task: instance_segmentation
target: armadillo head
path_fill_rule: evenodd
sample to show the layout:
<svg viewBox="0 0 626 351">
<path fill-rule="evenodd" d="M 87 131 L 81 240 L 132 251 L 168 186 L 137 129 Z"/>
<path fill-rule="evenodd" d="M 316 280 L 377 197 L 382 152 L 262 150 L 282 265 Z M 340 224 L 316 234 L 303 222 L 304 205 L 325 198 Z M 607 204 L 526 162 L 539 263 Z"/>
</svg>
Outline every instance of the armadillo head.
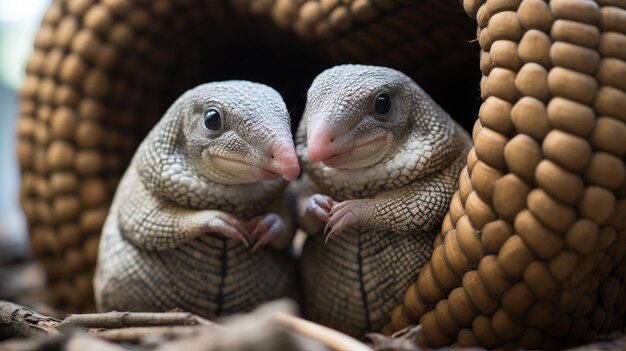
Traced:
<svg viewBox="0 0 626 351">
<path fill-rule="evenodd" d="M 275 179 L 282 177 L 287 180 L 291 180 L 298 176 L 300 170 L 291 134 L 289 113 L 279 93 L 266 85 L 244 81 L 226 81 L 201 85 L 185 93 L 173 106 L 183 123 L 179 127 L 177 140 L 180 150 L 190 167 L 210 181 L 223 184 L 243 184 Z"/>
<path fill-rule="evenodd" d="M 415 83 L 407 76 L 395 70 L 382 67 L 355 65 L 342 65 L 326 70 L 317 77 L 308 91 L 306 108 L 303 116 L 306 124 L 306 144 L 308 161 L 312 163 L 322 163 L 328 167 L 344 169 L 352 169 L 372 166 L 389 156 L 403 143 L 413 127 L 411 118 Z"/>
</svg>

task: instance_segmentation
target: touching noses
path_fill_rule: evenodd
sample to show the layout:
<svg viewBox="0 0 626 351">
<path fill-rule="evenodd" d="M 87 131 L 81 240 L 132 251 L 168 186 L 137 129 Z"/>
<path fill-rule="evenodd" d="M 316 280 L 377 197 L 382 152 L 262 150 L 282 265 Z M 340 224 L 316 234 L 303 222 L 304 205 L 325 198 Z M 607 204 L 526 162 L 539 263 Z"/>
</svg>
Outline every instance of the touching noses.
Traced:
<svg viewBox="0 0 626 351">
<path fill-rule="evenodd" d="M 293 144 L 289 145 L 281 144 L 274 144 L 271 149 L 271 158 L 272 156 L 271 167 L 286 180 L 290 181 L 296 178 L 300 172 L 299 162 Z"/>
<path fill-rule="evenodd" d="M 333 156 L 337 153 L 336 147 L 334 145 L 335 138 L 335 134 L 331 131 L 326 129 L 322 129 L 314 132 L 310 134 L 307 143 L 308 157 L 310 162 L 315 163 L 323 162 Z"/>
</svg>

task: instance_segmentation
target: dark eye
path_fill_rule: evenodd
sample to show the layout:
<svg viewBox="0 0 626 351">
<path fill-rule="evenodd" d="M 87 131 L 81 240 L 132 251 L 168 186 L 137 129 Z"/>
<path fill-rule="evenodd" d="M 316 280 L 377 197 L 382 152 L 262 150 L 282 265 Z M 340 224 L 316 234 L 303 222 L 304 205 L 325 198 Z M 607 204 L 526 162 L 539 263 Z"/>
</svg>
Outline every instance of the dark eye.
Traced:
<svg viewBox="0 0 626 351">
<path fill-rule="evenodd" d="M 210 109 L 205 112 L 203 126 L 208 130 L 219 130 L 221 127 L 221 117 L 219 111 L 215 109 Z"/>
<path fill-rule="evenodd" d="M 385 93 L 381 93 L 376 97 L 375 106 L 375 112 L 378 114 L 385 114 L 389 112 L 391 108 L 391 100 L 389 95 Z"/>
</svg>

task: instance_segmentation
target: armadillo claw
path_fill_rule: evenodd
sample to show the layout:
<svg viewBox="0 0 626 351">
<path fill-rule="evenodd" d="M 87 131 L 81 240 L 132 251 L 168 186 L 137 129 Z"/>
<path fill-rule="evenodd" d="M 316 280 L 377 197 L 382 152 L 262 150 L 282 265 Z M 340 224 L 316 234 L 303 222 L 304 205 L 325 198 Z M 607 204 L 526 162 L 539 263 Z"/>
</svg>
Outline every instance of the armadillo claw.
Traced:
<svg viewBox="0 0 626 351">
<path fill-rule="evenodd" d="M 330 218 L 329 212 L 331 211 L 332 207 L 338 203 L 332 199 L 332 198 L 326 195 L 318 194 L 314 194 L 309 198 L 306 209 L 307 213 L 312 214 L 316 218 L 324 222 L 328 222 Z"/>
<path fill-rule="evenodd" d="M 352 204 L 352 202 L 350 201 L 342 201 L 342 202 L 334 204 L 330 210 L 329 214 L 332 216 L 333 215 L 343 209 Z"/>
<path fill-rule="evenodd" d="M 355 205 L 350 201 L 345 201 L 333 206 L 330 212 L 330 218 L 325 228 L 324 232 L 326 236 L 325 243 L 339 235 L 351 226 L 357 223 L 358 217 L 352 207 Z"/>
<path fill-rule="evenodd" d="M 242 242 L 249 249 L 250 244 L 247 238 L 248 237 L 248 233 L 239 220 L 230 215 L 223 213 L 225 214 L 217 215 L 209 221 L 208 226 L 208 232 L 213 233 L 220 234 L 228 238 L 238 240 Z"/>
<path fill-rule="evenodd" d="M 279 236 L 285 232 L 285 226 L 283 220 L 277 215 L 273 213 L 270 213 L 265 215 L 254 218 L 248 222 L 256 222 L 256 223 L 250 237 L 252 241 L 257 241 L 253 247 L 252 251 L 255 252 L 260 248 L 270 243 Z"/>
</svg>

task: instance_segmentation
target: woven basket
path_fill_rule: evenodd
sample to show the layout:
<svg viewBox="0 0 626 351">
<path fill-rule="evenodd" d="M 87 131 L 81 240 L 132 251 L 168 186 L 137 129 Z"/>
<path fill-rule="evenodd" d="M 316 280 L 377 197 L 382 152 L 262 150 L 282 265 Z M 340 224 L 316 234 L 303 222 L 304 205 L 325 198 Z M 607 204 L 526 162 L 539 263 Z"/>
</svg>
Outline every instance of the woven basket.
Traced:
<svg viewBox="0 0 626 351">
<path fill-rule="evenodd" d="M 299 119 L 306 91 L 313 78 L 326 67 L 345 62 L 356 62 L 391 66 L 409 73 L 452 110 L 461 111 L 473 121 L 465 106 L 475 107 L 478 93 L 464 94 L 477 85 L 472 72 L 479 62 L 475 49 L 470 43 L 474 25 L 454 0 L 438 1 L 356 0 L 352 1 L 248 0 L 202 1 L 198 0 L 55 0 L 47 11 L 35 40 L 35 48 L 27 66 L 27 77 L 21 90 L 20 118 L 18 124 L 18 156 L 21 168 L 21 203 L 27 218 L 33 249 L 42 262 L 48 275 L 49 294 L 54 305 L 69 312 L 93 310 L 92 280 L 100 231 L 118 181 L 137 145 L 173 100 L 183 91 L 202 82 L 227 79 L 246 79 L 268 83 L 283 93 L 295 117 Z M 450 87 L 449 80 L 458 77 L 461 82 Z"/>
<path fill-rule="evenodd" d="M 623 281 L 626 270 L 626 188 L 624 162 L 626 144 L 626 0 L 599 1 L 527 0 L 463 1 L 464 9 L 479 23 L 477 32 L 455 1 L 333 0 L 226 0 L 220 1 L 180 0 L 56 0 L 46 13 L 27 67 L 28 75 L 21 92 L 18 153 L 22 174 L 21 203 L 28 220 L 33 248 L 47 269 L 52 302 L 70 312 L 93 309 L 91 284 L 100 230 L 115 187 L 136 146 L 174 98 L 185 89 L 208 80 L 240 78 L 270 83 L 282 92 L 298 118 L 303 95 L 312 78 L 324 68 L 337 63 L 352 62 L 391 66 L 409 74 L 462 122 L 474 119 L 473 102 L 478 96 L 472 70 L 478 66 L 478 55 L 467 42 L 475 35 L 480 45 L 481 95 L 484 101 L 474 128 L 475 148 L 470 154 L 431 259 L 408 290 L 403 304 L 395 309 L 386 332 L 420 322 L 423 326 L 422 345 L 439 346 L 456 343 L 462 346 L 549 348 L 592 339 L 599 333 L 622 327 L 626 298 Z"/>
<path fill-rule="evenodd" d="M 467 13 L 478 21 L 477 37 L 481 48 L 481 94 L 483 101 L 473 132 L 475 147 L 470 153 L 429 263 L 424 266 L 417 280 L 408 290 L 403 304 L 394 310 L 388 332 L 419 322 L 423 327 L 421 346 L 436 347 L 447 345 L 540 349 L 550 349 L 594 340 L 597 335 L 622 328 L 626 303 L 624 280 L 626 270 L 626 190 L 624 157 L 626 150 L 626 1 L 505 0 L 491 1 L 465 0 L 463 4 Z"/>
</svg>

